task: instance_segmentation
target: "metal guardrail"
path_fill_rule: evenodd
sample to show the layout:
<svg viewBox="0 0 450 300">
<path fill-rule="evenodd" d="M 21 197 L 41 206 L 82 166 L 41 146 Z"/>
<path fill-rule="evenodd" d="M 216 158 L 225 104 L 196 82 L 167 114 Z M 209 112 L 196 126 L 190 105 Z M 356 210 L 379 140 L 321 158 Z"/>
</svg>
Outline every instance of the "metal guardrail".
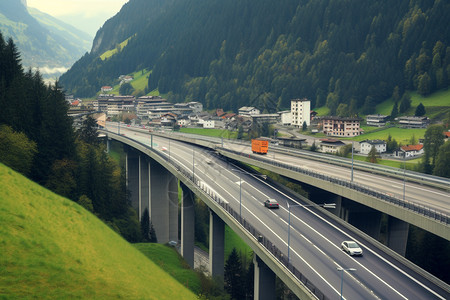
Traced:
<svg viewBox="0 0 450 300">
<path fill-rule="evenodd" d="M 382 200 L 413 211 L 417 213 L 448 225 L 450 224 L 450 216 L 436 211 L 426 207 L 394 197 L 385 193 L 380 192 L 366 186 L 319 173 L 283 163 L 278 162 L 258 156 L 250 154 L 245 154 L 234 150 L 218 147 L 218 149 L 241 156 L 261 161 L 268 164 L 290 170 L 316 178 L 322 180 L 337 184 L 357 191 L 377 198 Z"/>
<path fill-rule="evenodd" d="M 411 181 L 432 186 L 442 189 L 450 190 L 450 179 L 412 171 L 393 167 L 373 164 L 355 160 L 357 161 L 353 161 L 353 168 L 388 176 L 392 176 L 400 178 L 406 178 Z M 352 167 L 352 159 L 341 157 L 324 153 L 318 153 L 305 150 L 293 149 L 285 147 L 276 146 L 271 144 L 271 148 L 276 151 L 282 153 L 293 154 L 299 157 L 303 157 L 332 164 L 348 167 Z M 214 143 L 221 145 L 225 141 L 231 143 L 243 145 L 250 145 L 249 141 L 234 139 L 229 139 L 205 136 L 196 134 L 186 133 L 178 133 L 172 132 L 171 134 L 189 138 L 189 137 Z"/>
<path fill-rule="evenodd" d="M 222 207 L 225 212 L 239 223 L 245 231 L 249 233 L 282 265 L 296 278 L 298 279 L 298 282 L 310 291 L 320 300 L 329 300 L 329 298 L 324 295 L 301 271 L 294 267 L 292 263 L 288 261 L 287 256 L 284 255 L 279 248 L 268 239 L 249 222 L 245 218 L 241 218 L 239 212 L 234 210 L 227 201 L 225 201 L 216 195 L 214 191 L 207 186 L 201 184 L 201 181 L 196 179 L 191 172 L 185 169 L 161 152 L 157 151 L 145 144 L 122 135 L 123 138 L 128 139 L 148 149 L 174 167 L 183 177 L 192 182 L 202 191 L 204 195 Z"/>
</svg>

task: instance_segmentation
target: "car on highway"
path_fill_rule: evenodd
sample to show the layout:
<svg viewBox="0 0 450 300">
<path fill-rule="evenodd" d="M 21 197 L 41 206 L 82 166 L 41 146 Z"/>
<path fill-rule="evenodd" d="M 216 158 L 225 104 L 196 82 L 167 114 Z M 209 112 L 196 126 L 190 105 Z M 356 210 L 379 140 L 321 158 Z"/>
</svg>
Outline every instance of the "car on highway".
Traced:
<svg viewBox="0 0 450 300">
<path fill-rule="evenodd" d="M 161 147 L 162 152 L 163 151 L 167 151 L 167 148 L 163 146 L 164 147 Z"/>
<path fill-rule="evenodd" d="M 274 199 L 270 198 L 268 199 L 264 202 L 264 206 L 268 208 L 279 208 L 279 203 Z"/>
<path fill-rule="evenodd" d="M 356 242 L 352 241 L 343 241 L 341 244 L 341 249 L 346 252 L 350 255 L 353 256 L 357 255 L 361 256 L 363 255 L 363 251 L 359 245 Z"/>
</svg>

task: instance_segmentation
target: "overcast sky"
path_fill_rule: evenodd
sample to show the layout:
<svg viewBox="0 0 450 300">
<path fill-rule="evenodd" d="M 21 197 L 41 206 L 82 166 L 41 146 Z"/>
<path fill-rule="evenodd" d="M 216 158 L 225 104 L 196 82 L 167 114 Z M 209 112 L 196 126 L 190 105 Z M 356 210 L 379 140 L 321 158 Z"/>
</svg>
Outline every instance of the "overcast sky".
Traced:
<svg viewBox="0 0 450 300">
<path fill-rule="evenodd" d="M 28 7 L 29 6 L 37 9 L 61 20 L 75 27 L 88 33 L 93 37 L 97 31 L 104 23 L 108 19 L 115 15 L 128 0 L 27 0 Z"/>
</svg>

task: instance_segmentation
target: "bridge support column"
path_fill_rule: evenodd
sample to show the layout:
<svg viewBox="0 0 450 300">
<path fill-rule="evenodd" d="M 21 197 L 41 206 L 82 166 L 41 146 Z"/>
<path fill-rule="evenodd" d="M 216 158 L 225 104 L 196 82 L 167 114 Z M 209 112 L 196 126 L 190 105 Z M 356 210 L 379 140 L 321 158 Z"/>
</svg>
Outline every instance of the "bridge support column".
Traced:
<svg viewBox="0 0 450 300">
<path fill-rule="evenodd" d="M 150 213 L 150 163 L 142 155 L 138 157 L 140 166 L 139 171 L 139 176 L 140 180 L 139 181 L 140 185 L 139 190 L 140 191 L 139 198 L 139 206 L 138 210 L 139 216 L 139 220 L 141 220 L 143 214 L 146 208 Z"/>
<path fill-rule="evenodd" d="M 173 240 L 178 242 L 178 188 L 176 178 L 162 166 L 154 161 L 150 161 L 150 197 L 149 206 L 150 218 L 155 230 L 158 242 L 163 244 Z"/>
<path fill-rule="evenodd" d="M 193 270 L 194 266 L 194 257 L 195 235 L 195 221 L 194 198 L 194 193 L 190 190 L 181 182 L 180 183 L 182 190 L 181 217 L 181 254 L 186 261 Z"/>
<path fill-rule="evenodd" d="M 221 277 L 223 280 L 224 274 L 224 222 L 210 209 L 210 235 L 209 250 L 210 274 L 214 277 Z"/>
<path fill-rule="evenodd" d="M 276 299 L 275 290 L 276 276 L 274 272 L 256 255 L 254 255 L 254 299 L 257 300 L 265 300 L 265 299 L 269 300 Z"/>
<path fill-rule="evenodd" d="M 387 239 L 388 247 L 396 252 L 401 255 L 405 257 L 407 244 L 409 229 L 409 224 L 403 221 L 389 215 L 388 224 L 388 235 Z"/>
<path fill-rule="evenodd" d="M 343 219 L 354 226 L 367 234 L 373 238 L 378 240 L 380 236 L 381 223 L 381 219 L 382 213 L 363 205 L 357 203 L 350 200 L 346 200 L 342 205 L 342 213 Z"/>
<path fill-rule="evenodd" d="M 140 172 L 139 153 L 129 148 L 126 152 L 126 177 L 127 187 L 130 192 L 130 199 L 132 207 L 136 209 L 139 214 L 139 218 L 142 216 L 139 210 L 139 206 L 140 198 L 139 199 L 140 191 L 140 181 L 139 174 Z"/>
</svg>

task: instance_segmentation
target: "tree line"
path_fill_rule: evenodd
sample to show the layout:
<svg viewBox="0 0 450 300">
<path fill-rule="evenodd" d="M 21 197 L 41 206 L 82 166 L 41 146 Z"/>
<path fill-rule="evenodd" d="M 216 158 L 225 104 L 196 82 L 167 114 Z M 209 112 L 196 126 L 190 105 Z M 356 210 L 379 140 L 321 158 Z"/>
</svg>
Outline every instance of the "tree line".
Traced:
<svg viewBox="0 0 450 300">
<path fill-rule="evenodd" d="M 234 111 L 245 105 L 256 105 L 268 99 L 275 104 L 272 109 L 288 108 L 292 98 L 306 97 L 312 101 L 312 107 L 328 106 L 334 115 L 341 103 L 348 106 L 340 111 L 371 113 L 377 104 L 393 96 L 399 103 L 406 90 L 416 90 L 423 96 L 450 85 L 450 26 L 445 26 L 450 8 L 448 1 L 431 0 L 391 1 L 284 0 L 280 2 L 271 0 L 227 1 L 212 0 L 207 2 L 196 0 L 148 1 L 138 0 L 129 3 L 117 16 L 108 21 L 98 34 L 92 51 L 79 60 L 61 79 L 63 86 L 80 97 L 93 96 L 102 86 L 114 82 L 119 75 L 146 68 L 152 70 L 145 93 L 157 89 L 172 101 L 201 101 L 207 109 L 221 108 Z M 126 47 L 106 61 L 99 60 L 100 52 L 113 48 L 128 37 L 132 37 Z M 149 14 L 151 18 L 142 16 L 142 12 Z"/>
<path fill-rule="evenodd" d="M 71 118 L 67 114 L 69 107 L 63 91 L 58 82 L 52 85 L 46 85 L 39 72 L 24 71 L 21 64 L 20 54 L 12 39 L 5 41 L 0 32 L 0 161 L 38 183 L 57 193 L 81 204 L 104 221 L 129 241 L 140 241 L 142 237 L 136 212 L 129 205 L 123 169 L 105 153 L 105 146 L 98 142 L 94 119 L 88 118 L 79 131 L 74 131 Z"/>
</svg>

